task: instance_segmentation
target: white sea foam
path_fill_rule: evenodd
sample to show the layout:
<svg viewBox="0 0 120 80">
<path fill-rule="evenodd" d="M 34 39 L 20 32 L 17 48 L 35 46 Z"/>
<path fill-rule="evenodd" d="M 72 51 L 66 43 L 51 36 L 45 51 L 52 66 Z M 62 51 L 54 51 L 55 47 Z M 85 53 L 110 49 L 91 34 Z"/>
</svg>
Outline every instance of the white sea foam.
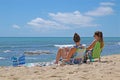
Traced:
<svg viewBox="0 0 120 80">
<path fill-rule="evenodd" d="M 71 44 L 66 44 L 68 45 L 54 45 L 54 46 L 59 48 L 68 47 L 73 47 L 75 45 Z"/>
<path fill-rule="evenodd" d="M 11 50 L 10 50 L 6 50 L 2 52 L 7 53 L 11 52 Z"/>
<path fill-rule="evenodd" d="M 54 63 L 55 61 L 54 60 L 50 62 L 44 62 L 32 63 L 27 63 L 23 66 L 29 67 L 40 66 L 47 66 L 56 65 Z"/>
<path fill-rule="evenodd" d="M 0 56 L 0 60 L 3 60 L 7 58 L 1 57 Z"/>
<path fill-rule="evenodd" d="M 117 45 L 120 45 L 120 42 L 118 42 Z"/>
<path fill-rule="evenodd" d="M 20 46 L 0 46 L 0 48 L 18 48 Z"/>
<path fill-rule="evenodd" d="M 76 45 L 73 44 L 69 44 L 65 45 L 54 45 L 54 46 L 59 48 L 68 47 L 72 47 Z M 82 46 L 86 47 L 86 44 L 82 44 Z"/>
</svg>

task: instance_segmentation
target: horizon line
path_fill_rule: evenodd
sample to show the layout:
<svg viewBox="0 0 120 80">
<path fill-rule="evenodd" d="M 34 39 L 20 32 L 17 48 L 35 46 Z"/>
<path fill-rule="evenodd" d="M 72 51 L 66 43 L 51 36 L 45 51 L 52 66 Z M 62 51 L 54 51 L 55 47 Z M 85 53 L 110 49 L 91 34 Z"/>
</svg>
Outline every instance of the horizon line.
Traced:
<svg viewBox="0 0 120 80">
<path fill-rule="evenodd" d="M 31 37 L 35 38 L 39 38 L 39 37 L 43 38 L 52 37 L 57 37 L 55 38 L 59 37 L 57 38 L 62 37 L 73 37 L 71 36 L 58 36 L 60 37 L 56 36 L 18 36 L 20 37 L 14 36 L 8 36 L 10 37 L 4 36 L 5 37 L 0 36 L 0 38 L 26 38 L 24 37 L 28 38 L 32 38 Z M 120 36 L 104 36 L 109 38 L 110 37 L 120 37 Z M 87 37 L 94 37 L 92 36 L 86 36 Z M 85 36 L 81 36 L 81 37 L 85 37 Z"/>
</svg>

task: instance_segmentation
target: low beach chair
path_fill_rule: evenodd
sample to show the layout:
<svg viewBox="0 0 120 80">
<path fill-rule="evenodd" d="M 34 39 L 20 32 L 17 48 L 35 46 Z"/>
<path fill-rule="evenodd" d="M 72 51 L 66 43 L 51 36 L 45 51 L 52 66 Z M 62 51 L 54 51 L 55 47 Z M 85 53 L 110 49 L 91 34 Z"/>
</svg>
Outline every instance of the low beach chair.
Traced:
<svg viewBox="0 0 120 80">
<path fill-rule="evenodd" d="M 87 49 L 79 49 L 79 47 L 76 51 L 76 52 L 73 56 L 73 58 L 71 58 L 73 64 L 81 64 L 83 62 L 84 54 L 86 50 Z"/>
<path fill-rule="evenodd" d="M 89 56 L 90 61 L 93 62 L 95 61 L 93 60 L 99 58 L 99 61 L 101 61 L 101 55 L 102 49 L 100 47 L 100 42 L 96 42 L 95 46 L 94 47 L 92 52 L 92 56 Z"/>
<path fill-rule="evenodd" d="M 86 50 L 87 49 L 81 49 L 77 48 L 76 52 L 71 58 L 69 62 L 64 62 L 64 61 L 63 59 L 62 64 L 68 64 L 72 65 L 77 64 L 81 64 L 82 63 L 84 58 L 84 54 Z"/>
<path fill-rule="evenodd" d="M 11 59 L 13 63 L 12 64 L 14 67 L 22 65 L 26 64 L 25 63 L 25 55 L 23 55 L 19 57 L 18 58 L 14 56 L 12 57 L 11 58 Z"/>
<path fill-rule="evenodd" d="M 25 55 L 23 55 L 18 58 L 19 65 L 21 65 L 25 64 Z"/>
<path fill-rule="evenodd" d="M 12 64 L 14 67 L 18 66 L 18 62 L 17 57 L 13 57 L 15 56 L 11 57 L 12 63 Z"/>
</svg>

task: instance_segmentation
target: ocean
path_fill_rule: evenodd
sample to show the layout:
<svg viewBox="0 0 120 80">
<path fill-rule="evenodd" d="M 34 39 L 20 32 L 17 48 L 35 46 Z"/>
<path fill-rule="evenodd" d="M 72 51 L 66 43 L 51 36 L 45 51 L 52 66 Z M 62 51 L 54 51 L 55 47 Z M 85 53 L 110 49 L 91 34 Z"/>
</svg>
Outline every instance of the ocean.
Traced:
<svg viewBox="0 0 120 80">
<path fill-rule="evenodd" d="M 69 46 L 74 45 L 74 43 L 72 39 L 72 37 L 0 37 L 0 66 L 11 66 L 12 64 L 12 62 L 11 57 L 16 56 L 14 57 L 19 57 L 25 53 L 26 52 L 36 52 L 38 51 L 42 53 L 43 52 L 48 52 L 51 54 L 47 54 L 31 55 L 25 54 L 26 59 L 26 63 L 30 63 L 45 62 L 49 62 L 55 60 L 57 51 L 59 47 L 64 46 Z M 103 50 L 101 55 L 103 56 L 115 54 L 120 54 L 120 37 L 106 37 L 104 38 L 105 44 L 105 46 Z M 81 44 L 86 44 L 87 46 L 92 42 L 93 38 L 91 37 L 81 37 Z"/>
</svg>

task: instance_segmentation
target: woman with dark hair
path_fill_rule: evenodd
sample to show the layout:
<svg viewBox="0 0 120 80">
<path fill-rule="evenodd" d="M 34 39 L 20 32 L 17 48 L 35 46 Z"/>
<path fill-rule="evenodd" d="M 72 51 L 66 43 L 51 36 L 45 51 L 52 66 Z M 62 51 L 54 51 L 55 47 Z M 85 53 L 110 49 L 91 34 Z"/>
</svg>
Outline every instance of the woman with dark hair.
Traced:
<svg viewBox="0 0 120 80">
<path fill-rule="evenodd" d="M 75 53 L 77 48 L 84 48 L 80 43 L 80 36 L 76 33 L 75 32 L 73 39 L 74 41 L 76 46 L 72 47 L 71 49 L 67 48 L 61 48 L 59 49 L 56 57 L 56 61 L 55 64 L 59 64 L 58 63 L 61 58 L 65 60 L 66 62 L 71 60 L 69 59 L 73 57 L 71 56 L 74 56 Z"/>
</svg>

